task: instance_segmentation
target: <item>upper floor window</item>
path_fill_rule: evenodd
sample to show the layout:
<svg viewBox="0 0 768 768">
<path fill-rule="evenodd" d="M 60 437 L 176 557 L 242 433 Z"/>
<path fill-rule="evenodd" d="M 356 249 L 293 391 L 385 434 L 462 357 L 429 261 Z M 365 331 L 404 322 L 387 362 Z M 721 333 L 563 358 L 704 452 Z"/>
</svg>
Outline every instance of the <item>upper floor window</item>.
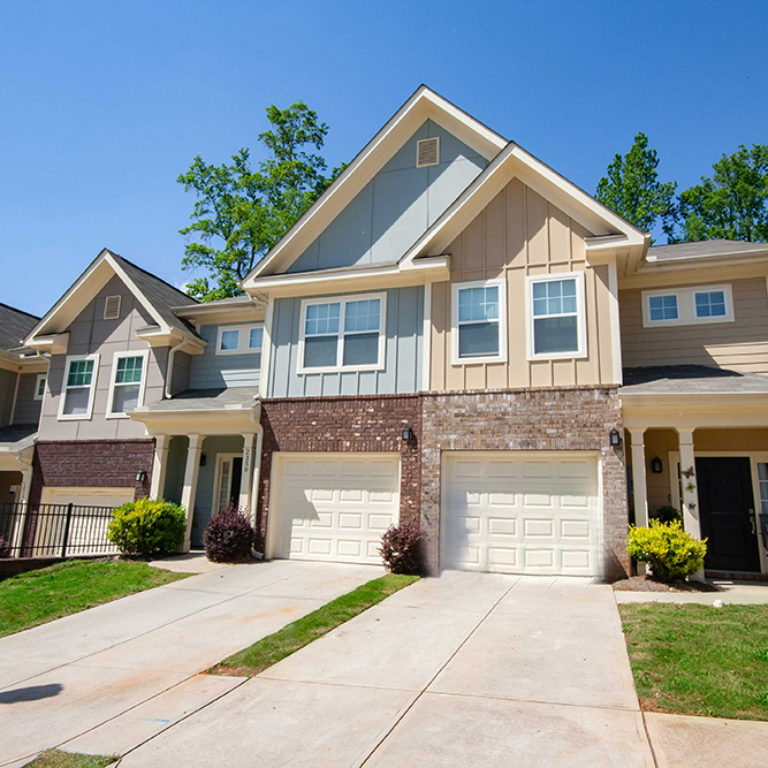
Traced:
<svg viewBox="0 0 768 768">
<path fill-rule="evenodd" d="M 146 352 L 124 352 L 115 353 L 109 399 L 108 417 L 125 416 L 127 412 L 135 409 L 142 402 L 145 378 L 146 360 Z"/>
<path fill-rule="evenodd" d="M 726 311 L 725 294 L 723 290 L 717 290 L 715 291 L 703 291 L 694 293 L 695 307 L 696 318 L 722 317 L 726 316 Z"/>
<path fill-rule="evenodd" d="M 649 317 L 651 321 L 656 322 L 661 321 L 678 320 L 678 306 L 676 293 L 667 295 L 659 295 L 649 297 Z"/>
<path fill-rule="evenodd" d="M 453 325 L 454 331 L 453 360 L 455 364 L 467 363 L 500 362 L 506 360 L 506 306 L 503 280 L 488 280 L 466 283 L 458 283 L 453 285 Z"/>
<path fill-rule="evenodd" d="M 263 325 L 222 326 L 218 330 L 216 349 L 216 355 L 235 354 L 244 354 L 261 351 L 263 339 Z"/>
<path fill-rule="evenodd" d="M 586 353 L 586 341 L 584 305 L 583 297 L 584 293 L 583 274 L 579 273 L 528 278 L 529 290 L 529 357 L 549 359 L 583 357 Z"/>
<path fill-rule="evenodd" d="M 45 374 L 38 374 L 36 379 L 34 395 L 34 400 L 42 400 L 45 394 L 46 378 L 47 378 Z"/>
<path fill-rule="evenodd" d="M 313 299 L 302 302 L 302 314 L 298 373 L 341 370 L 377 370 L 384 366 L 384 335 L 386 294 L 371 294 L 362 296 L 346 297 L 331 301 Z"/>
<path fill-rule="evenodd" d="M 92 414 L 94 393 L 97 375 L 99 355 L 95 354 L 87 356 L 67 358 L 65 370 L 59 417 L 61 419 L 90 419 Z"/>
<path fill-rule="evenodd" d="M 731 284 L 722 285 L 687 287 L 643 291 L 642 298 L 643 325 L 647 327 L 659 325 L 687 325 L 705 323 L 727 322 L 734 320 L 734 315 Z"/>
</svg>

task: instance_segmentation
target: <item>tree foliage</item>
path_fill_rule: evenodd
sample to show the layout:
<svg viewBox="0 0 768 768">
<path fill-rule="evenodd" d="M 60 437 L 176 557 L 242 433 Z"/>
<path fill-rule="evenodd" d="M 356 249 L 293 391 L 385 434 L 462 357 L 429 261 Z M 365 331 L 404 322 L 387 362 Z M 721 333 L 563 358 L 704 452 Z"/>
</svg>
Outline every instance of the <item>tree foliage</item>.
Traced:
<svg viewBox="0 0 768 768">
<path fill-rule="evenodd" d="M 596 198 L 625 219 L 644 231 L 650 231 L 660 222 L 664 231 L 669 237 L 673 230 L 675 219 L 675 205 L 674 198 L 676 182 L 659 182 L 657 169 L 659 162 L 656 150 L 648 148 L 648 137 L 640 131 L 635 137 L 633 145 L 625 155 L 617 154 L 608 167 L 606 176 L 601 178 L 597 185 Z"/>
<path fill-rule="evenodd" d="M 754 144 L 750 150 L 742 144 L 733 155 L 724 155 L 713 166 L 714 174 L 710 177 L 702 177 L 701 183 L 682 192 L 680 196 L 681 240 L 694 241 L 718 238 L 737 240 L 760 241 L 768 240 L 768 145 Z"/>
<path fill-rule="evenodd" d="M 205 269 L 208 275 L 195 277 L 188 286 L 189 294 L 207 302 L 241 293 L 238 283 L 329 185 L 339 170 L 327 174 L 326 162 L 320 154 L 328 128 L 304 102 L 296 102 L 286 109 L 271 106 L 265 111 L 271 127 L 257 136 L 268 152 L 267 158 L 252 168 L 249 148 L 242 148 L 231 157 L 231 164 L 209 164 L 197 155 L 186 173 L 179 175 L 177 181 L 197 196 L 191 216 L 192 223 L 178 231 L 188 237 L 182 262 L 182 269 Z"/>
</svg>

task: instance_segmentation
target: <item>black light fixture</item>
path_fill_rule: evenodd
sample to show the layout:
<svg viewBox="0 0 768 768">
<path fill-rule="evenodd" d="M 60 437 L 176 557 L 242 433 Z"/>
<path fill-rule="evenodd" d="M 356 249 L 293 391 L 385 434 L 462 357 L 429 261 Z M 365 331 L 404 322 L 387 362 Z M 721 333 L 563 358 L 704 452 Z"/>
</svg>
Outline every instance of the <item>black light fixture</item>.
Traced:
<svg viewBox="0 0 768 768">
<path fill-rule="evenodd" d="M 617 447 L 621 445 L 621 437 L 620 432 L 616 429 L 612 429 L 609 434 L 610 446 Z"/>
<path fill-rule="evenodd" d="M 207 458 L 206 454 L 202 453 L 201 452 L 200 459 L 200 466 L 206 466 Z"/>
<path fill-rule="evenodd" d="M 410 426 L 406 426 L 402 431 L 402 440 L 405 442 L 411 442 L 414 438 L 414 434 L 413 430 Z"/>
<path fill-rule="evenodd" d="M 651 461 L 651 472 L 657 474 L 662 473 L 663 469 L 662 460 L 658 457 L 654 457 Z"/>
<path fill-rule="evenodd" d="M 147 478 L 147 474 L 146 470 L 142 469 L 136 473 L 135 481 L 140 483 L 144 482 Z"/>
</svg>

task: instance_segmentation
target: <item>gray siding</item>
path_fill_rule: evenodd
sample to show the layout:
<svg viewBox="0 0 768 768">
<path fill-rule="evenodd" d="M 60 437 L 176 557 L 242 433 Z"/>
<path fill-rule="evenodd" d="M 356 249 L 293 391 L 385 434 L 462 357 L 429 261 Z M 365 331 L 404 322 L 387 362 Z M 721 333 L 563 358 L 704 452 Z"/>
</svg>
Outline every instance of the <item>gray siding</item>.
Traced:
<svg viewBox="0 0 768 768">
<path fill-rule="evenodd" d="M 273 341 L 268 397 L 290 397 L 412 393 L 420 390 L 423 350 L 424 288 L 419 286 L 387 290 L 386 323 L 385 366 L 381 371 L 297 374 L 298 345 L 302 298 L 276 299 L 273 320 Z"/>
<path fill-rule="evenodd" d="M 315 269 L 395 262 L 431 224 L 436 220 L 488 163 L 484 158 L 434 122 L 428 119 L 293 264 L 286 271 L 301 272 Z M 418 139 L 440 137 L 440 165 L 416 169 L 416 149 Z"/>
<path fill-rule="evenodd" d="M 38 373 L 21 374 L 13 422 L 15 424 L 36 424 L 39 422 L 41 406 L 41 400 L 36 400 L 34 396 Z"/>
<path fill-rule="evenodd" d="M 259 386 L 261 354 L 225 355 L 216 355 L 216 348 L 218 325 L 206 325 L 199 328 L 199 335 L 209 343 L 202 355 L 192 356 L 189 378 L 189 386 L 193 389 L 255 386 Z M 224 325 L 236 325 L 236 322 Z"/>
<path fill-rule="evenodd" d="M 39 440 L 108 439 L 128 439 L 145 437 L 146 433 L 143 425 L 128 418 L 106 418 L 114 352 L 149 350 L 144 402 L 148 404 L 162 399 L 168 349 L 164 348 L 150 349 L 148 343 L 136 337 L 136 331 L 154 322 L 134 298 L 132 293 L 117 277 L 113 277 L 73 322 L 69 325 L 70 337 L 67 355 L 53 355 L 50 360 L 48 375 L 48 389 L 43 404 L 39 435 Z M 58 415 L 67 356 L 86 355 L 98 352 L 99 358 L 92 419 L 58 421 Z M 120 318 L 116 320 L 103 320 L 105 297 L 117 294 L 122 296 Z"/>
<path fill-rule="evenodd" d="M 177 351 L 174 357 L 173 364 L 173 370 L 171 376 L 171 394 L 175 395 L 186 390 L 190 387 L 190 381 L 191 359 L 187 353 Z"/>
<path fill-rule="evenodd" d="M 170 439 L 166 471 L 165 486 L 161 494 L 162 498 L 173 502 L 180 503 L 186 466 L 186 461 L 189 442 L 188 438 L 184 436 L 175 436 Z"/>
<path fill-rule="evenodd" d="M 11 420 L 14 394 L 16 385 L 17 373 L 0 368 L 0 428 L 8 425 Z"/>
</svg>

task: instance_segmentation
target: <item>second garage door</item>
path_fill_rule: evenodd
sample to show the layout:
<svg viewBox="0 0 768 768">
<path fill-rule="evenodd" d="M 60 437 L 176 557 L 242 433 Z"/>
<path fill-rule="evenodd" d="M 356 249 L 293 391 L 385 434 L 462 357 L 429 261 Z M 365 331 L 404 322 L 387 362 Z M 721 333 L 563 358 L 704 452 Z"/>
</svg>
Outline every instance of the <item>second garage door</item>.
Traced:
<svg viewBox="0 0 768 768">
<path fill-rule="evenodd" d="M 444 454 L 443 502 L 441 512 L 441 568 L 539 574 L 600 575 L 602 570 L 600 554 L 600 509 L 597 478 L 597 459 L 591 456 L 467 452 Z"/>
<path fill-rule="evenodd" d="M 275 453 L 274 457 L 272 497 L 270 507 L 270 553 L 272 557 L 376 564 L 382 562 L 378 550 L 383 532 L 397 520 L 399 505 L 399 456 L 392 454 L 335 454 L 312 455 Z"/>
</svg>

